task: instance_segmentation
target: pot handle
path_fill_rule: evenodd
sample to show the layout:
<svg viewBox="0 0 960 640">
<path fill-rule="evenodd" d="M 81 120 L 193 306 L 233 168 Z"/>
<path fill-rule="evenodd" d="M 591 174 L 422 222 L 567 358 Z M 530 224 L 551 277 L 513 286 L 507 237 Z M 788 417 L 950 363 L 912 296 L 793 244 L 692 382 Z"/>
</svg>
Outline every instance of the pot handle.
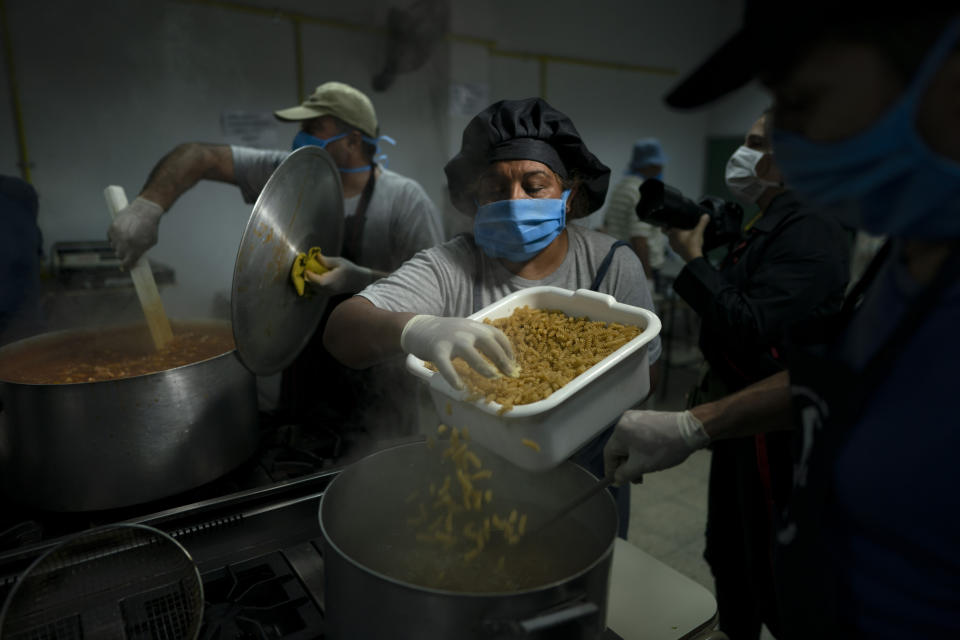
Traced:
<svg viewBox="0 0 960 640">
<path fill-rule="evenodd" d="M 515 635 L 527 636 L 571 621 L 580 618 L 596 614 L 600 609 L 598 605 L 590 601 L 576 600 L 538 614 L 534 617 L 521 620 L 484 620 L 484 626 L 487 631 L 495 633 L 509 632 Z"/>
</svg>

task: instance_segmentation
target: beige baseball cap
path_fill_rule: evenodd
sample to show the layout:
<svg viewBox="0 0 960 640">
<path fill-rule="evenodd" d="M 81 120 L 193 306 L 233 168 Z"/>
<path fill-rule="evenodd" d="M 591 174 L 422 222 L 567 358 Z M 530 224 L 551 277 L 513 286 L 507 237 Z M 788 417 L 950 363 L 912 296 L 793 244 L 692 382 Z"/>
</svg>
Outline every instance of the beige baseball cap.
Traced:
<svg viewBox="0 0 960 640">
<path fill-rule="evenodd" d="M 355 88 L 344 83 L 332 81 L 320 85 L 301 105 L 275 111 L 276 118 L 286 121 L 302 121 L 326 115 L 334 116 L 355 127 L 368 136 L 375 137 L 378 133 L 378 124 L 374 108 L 369 98 L 363 93 Z"/>
</svg>

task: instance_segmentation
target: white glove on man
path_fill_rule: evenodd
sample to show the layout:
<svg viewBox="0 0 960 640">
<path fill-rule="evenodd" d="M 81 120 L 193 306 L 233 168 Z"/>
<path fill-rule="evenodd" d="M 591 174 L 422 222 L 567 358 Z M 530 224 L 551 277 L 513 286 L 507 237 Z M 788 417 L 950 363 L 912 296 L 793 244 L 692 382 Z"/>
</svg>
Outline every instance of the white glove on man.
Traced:
<svg viewBox="0 0 960 640">
<path fill-rule="evenodd" d="M 143 197 L 138 197 L 117 214 L 108 230 L 108 237 L 116 253 L 121 260 L 124 268 L 131 268 L 145 252 L 157 243 L 159 222 L 164 211 L 161 206 Z"/>
<path fill-rule="evenodd" d="M 511 344 L 504 333 L 491 325 L 464 318 L 455 318 L 426 315 L 416 315 L 407 322 L 401 334 L 401 346 L 404 352 L 413 354 L 423 360 L 433 362 L 444 379 L 454 388 L 462 390 L 463 384 L 452 363 L 454 357 L 461 357 L 476 371 L 488 377 L 497 377 L 499 371 L 509 376 L 516 376 L 518 372 Z M 492 360 L 496 367 L 491 366 L 480 354 L 482 353 Z"/>
<path fill-rule="evenodd" d="M 613 476 L 616 482 L 639 482 L 645 473 L 666 469 L 680 464 L 693 452 L 706 446 L 711 441 L 702 424 L 690 411 L 672 412 L 635 410 L 625 412 L 618 422 L 613 433 L 604 448 L 605 476 Z"/>
<path fill-rule="evenodd" d="M 322 295 L 331 296 L 346 293 L 354 294 L 360 291 L 373 282 L 374 278 L 372 270 L 366 267 L 360 266 L 345 258 L 322 256 L 318 259 L 331 270 L 319 275 L 310 271 L 304 271 L 305 279 L 311 283 L 316 291 Z"/>
</svg>

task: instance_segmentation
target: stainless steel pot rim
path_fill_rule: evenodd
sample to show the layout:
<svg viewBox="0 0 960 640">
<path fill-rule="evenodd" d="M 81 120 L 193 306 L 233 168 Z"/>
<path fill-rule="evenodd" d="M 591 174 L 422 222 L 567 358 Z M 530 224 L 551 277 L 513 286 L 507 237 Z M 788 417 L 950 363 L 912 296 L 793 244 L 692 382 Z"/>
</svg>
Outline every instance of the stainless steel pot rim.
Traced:
<svg viewBox="0 0 960 640">
<path fill-rule="evenodd" d="M 505 595 L 517 596 L 545 591 L 564 585 L 588 573 L 613 553 L 616 535 L 609 543 L 606 549 L 592 562 L 581 570 L 556 581 L 525 589 L 513 591 L 481 592 L 455 591 L 428 587 L 401 580 L 373 569 L 357 561 L 332 540 L 327 529 L 323 516 L 324 499 L 349 468 L 348 466 L 332 480 L 321 497 L 318 513 L 324 543 L 330 546 L 355 567 L 392 584 L 411 589 L 444 596 L 479 598 L 501 598 Z M 401 447 L 424 446 L 422 442 L 397 445 L 377 451 L 361 459 L 365 460 Z M 593 475 L 581 466 L 569 460 L 562 464 L 568 464 L 595 480 Z M 614 508 L 614 530 L 618 530 L 618 516 Z M 608 492 L 604 492 L 612 504 L 613 499 Z"/>
<path fill-rule="evenodd" d="M 159 376 L 201 365 L 220 359 L 236 355 L 236 349 L 206 359 L 189 363 L 183 365 L 154 372 L 112 379 L 95 381 L 87 381 L 55 383 L 37 383 L 16 381 L 0 378 L 0 384 L 16 385 L 34 387 L 52 387 L 61 388 L 81 386 L 100 385 L 100 386 L 121 384 L 130 381 Z"/>
<path fill-rule="evenodd" d="M 52 383 L 39 383 L 25 382 L 0 378 L 0 385 L 5 384 L 32 387 L 53 387 L 62 388 L 80 386 L 115 384 L 131 380 L 137 380 L 162 374 L 173 372 L 200 365 L 233 355 L 238 355 L 235 348 L 203 360 L 199 360 L 175 367 L 148 373 L 105 380 Z M 109 330 L 114 326 L 94 329 L 67 329 L 37 334 L 0 347 L 0 359 L 4 354 L 5 350 L 13 351 L 29 343 L 35 342 L 70 333 L 76 333 L 81 334 L 85 332 Z M 222 320 L 206 319 L 196 320 L 179 320 L 193 324 L 207 323 L 228 326 L 230 321 Z M 129 324 L 118 326 L 127 327 L 132 326 Z"/>
</svg>

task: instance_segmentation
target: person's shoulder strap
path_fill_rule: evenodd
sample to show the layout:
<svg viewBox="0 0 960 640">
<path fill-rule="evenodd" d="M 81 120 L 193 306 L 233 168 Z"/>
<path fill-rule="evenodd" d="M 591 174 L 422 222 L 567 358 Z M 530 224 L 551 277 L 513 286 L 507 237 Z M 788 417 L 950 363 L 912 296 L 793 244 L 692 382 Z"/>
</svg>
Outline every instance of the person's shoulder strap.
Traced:
<svg viewBox="0 0 960 640">
<path fill-rule="evenodd" d="M 601 263 L 591 284 L 590 289 L 593 291 L 598 291 L 600 286 L 602 283 L 613 259 L 615 251 L 622 246 L 631 246 L 628 242 L 621 240 L 616 240 L 611 246 Z"/>
<path fill-rule="evenodd" d="M 368 207 L 374 191 L 377 178 L 377 168 L 375 164 L 370 173 L 370 176 L 365 185 L 352 220 L 348 226 L 344 246 L 344 252 L 349 259 L 359 264 L 361 259 L 362 237 Z"/>
</svg>

